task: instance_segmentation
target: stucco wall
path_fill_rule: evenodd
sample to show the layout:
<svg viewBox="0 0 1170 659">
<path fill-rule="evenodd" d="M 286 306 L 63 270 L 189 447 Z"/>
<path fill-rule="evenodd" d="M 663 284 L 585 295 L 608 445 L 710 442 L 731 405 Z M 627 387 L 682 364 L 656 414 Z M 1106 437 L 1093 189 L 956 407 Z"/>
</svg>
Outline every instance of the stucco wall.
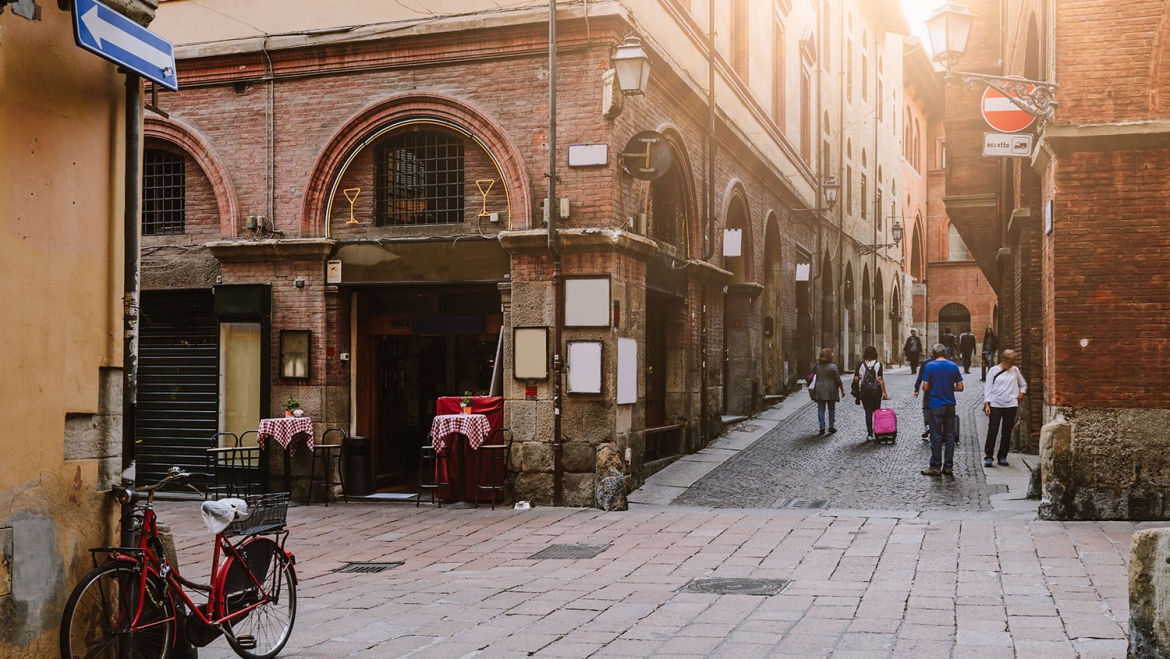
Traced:
<svg viewBox="0 0 1170 659">
<path fill-rule="evenodd" d="M 0 16 L 0 184 L 0 299 L 6 319 L 0 335 L 0 390 L 5 426 L 0 443 L 0 538 L 4 538 L 0 572 L 0 656 L 16 659 L 55 656 L 61 609 L 72 585 L 90 565 L 87 549 L 113 539 L 112 506 L 101 493 L 120 464 L 120 415 L 121 313 L 122 191 L 123 151 L 121 129 L 123 81 L 112 66 L 74 46 L 69 14 L 43 1 L 41 21 L 29 21 L 6 12 Z"/>
</svg>

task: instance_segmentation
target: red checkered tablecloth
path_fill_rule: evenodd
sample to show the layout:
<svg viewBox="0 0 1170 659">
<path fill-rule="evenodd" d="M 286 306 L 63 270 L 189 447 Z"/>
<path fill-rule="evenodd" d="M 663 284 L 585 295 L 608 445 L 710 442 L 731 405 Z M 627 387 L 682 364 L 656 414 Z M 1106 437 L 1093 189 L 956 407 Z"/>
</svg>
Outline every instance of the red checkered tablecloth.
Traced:
<svg viewBox="0 0 1170 659">
<path fill-rule="evenodd" d="M 469 443 L 472 449 L 476 450 L 481 446 L 491 433 L 490 423 L 484 414 L 450 414 L 448 415 L 437 415 L 432 422 L 432 444 L 436 451 L 442 451 L 458 433 L 468 437 Z"/>
<path fill-rule="evenodd" d="M 275 439 L 281 446 L 289 451 L 290 455 L 295 454 L 295 445 L 293 441 L 296 436 L 302 434 L 306 435 L 305 443 L 310 451 L 314 450 L 314 436 L 311 418 L 307 416 L 266 419 L 261 419 L 257 437 L 259 446 L 263 449 L 265 440 L 270 437 Z"/>
</svg>

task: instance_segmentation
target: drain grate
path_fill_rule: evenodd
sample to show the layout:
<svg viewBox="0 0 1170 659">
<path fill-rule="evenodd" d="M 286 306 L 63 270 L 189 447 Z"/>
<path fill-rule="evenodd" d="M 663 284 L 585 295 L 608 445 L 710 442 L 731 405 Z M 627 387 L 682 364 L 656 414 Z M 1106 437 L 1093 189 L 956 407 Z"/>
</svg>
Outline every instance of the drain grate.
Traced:
<svg viewBox="0 0 1170 659">
<path fill-rule="evenodd" d="M 784 502 L 781 508 L 792 509 L 827 509 L 830 503 L 830 499 L 810 499 L 790 498 Z"/>
<path fill-rule="evenodd" d="M 681 590 L 693 593 L 727 595 L 749 595 L 768 596 L 780 594 L 791 584 L 791 580 L 785 579 L 716 578 L 698 578 L 687 583 Z"/>
<path fill-rule="evenodd" d="M 336 573 L 361 573 L 366 574 L 383 572 L 394 568 L 403 565 L 403 562 L 346 562 L 342 567 L 332 570 Z"/>
<path fill-rule="evenodd" d="M 596 557 L 609 548 L 610 544 L 600 545 L 587 545 L 553 544 L 530 556 L 529 559 L 588 559 Z"/>
</svg>

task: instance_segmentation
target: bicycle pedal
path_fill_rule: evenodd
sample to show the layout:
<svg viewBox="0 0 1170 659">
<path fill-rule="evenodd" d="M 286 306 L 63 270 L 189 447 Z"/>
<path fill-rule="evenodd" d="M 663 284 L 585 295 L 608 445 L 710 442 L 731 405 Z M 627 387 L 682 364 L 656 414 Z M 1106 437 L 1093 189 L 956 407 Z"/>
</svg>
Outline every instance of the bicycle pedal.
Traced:
<svg viewBox="0 0 1170 659">
<path fill-rule="evenodd" d="M 239 648 L 249 650 L 254 649 L 258 646 L 254 637 L 250 635 L 241 635 L 236 637 L 236 643 Z"/>
</svg>

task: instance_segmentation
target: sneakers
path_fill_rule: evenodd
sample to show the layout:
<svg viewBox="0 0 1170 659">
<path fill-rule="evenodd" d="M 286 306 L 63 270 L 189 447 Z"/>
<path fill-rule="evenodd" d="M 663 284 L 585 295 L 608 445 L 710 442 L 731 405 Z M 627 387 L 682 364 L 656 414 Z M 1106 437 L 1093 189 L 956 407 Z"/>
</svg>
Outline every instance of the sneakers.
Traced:
<svg viewBox="0 0 1170 659">
<path fill-rule="evenodd" d="M 941 470 L 933 468 L 927 468 L 929 469 L 922 470 L 921 474 L 924 475 L 934 477 L 940 476 L 943 472 Z"/>
<path fill-rule="evenodd" d="M 943 469 L 941 473 L 946 476 L 953 476 L 953 470 L 951 469 Z"/>
<path fill-rule="evenodd" d="M 1001 466 L 1009 466 L 1009 462 L 1005 459 L 999 459 L 997 463 Z"/>
<path fill-rule="evenodd" d="M 984 466 L 987 467 L 992 467 L 994 466 L 993 459 L 990 457 L 986 457 L 984 461 Z"/>
<path fill-rule="evenodd" d="M 818 436 L 824 435 L 826 431 L 825 430 L 824 428 L 820 428 L 817 433 Z"/>
<path fill-rule="evenodd" d="M 834 434 L 837 432 L 836 428 L 831 427 L 828 429 L 828 433 L 830 434 Z"/>
<path fill-rule="evenodd" d="M 873 441 L 875 438 L 873 434 L 872 433 L 868 433 L 865 439 L 865 441 Z"/>
<path fill-rule="evenodd" d="M 925 440 L 928 440 L 930 436 L 930 430 L 928 429 L 921 434 L 921 438 Z"/>
</svg>

